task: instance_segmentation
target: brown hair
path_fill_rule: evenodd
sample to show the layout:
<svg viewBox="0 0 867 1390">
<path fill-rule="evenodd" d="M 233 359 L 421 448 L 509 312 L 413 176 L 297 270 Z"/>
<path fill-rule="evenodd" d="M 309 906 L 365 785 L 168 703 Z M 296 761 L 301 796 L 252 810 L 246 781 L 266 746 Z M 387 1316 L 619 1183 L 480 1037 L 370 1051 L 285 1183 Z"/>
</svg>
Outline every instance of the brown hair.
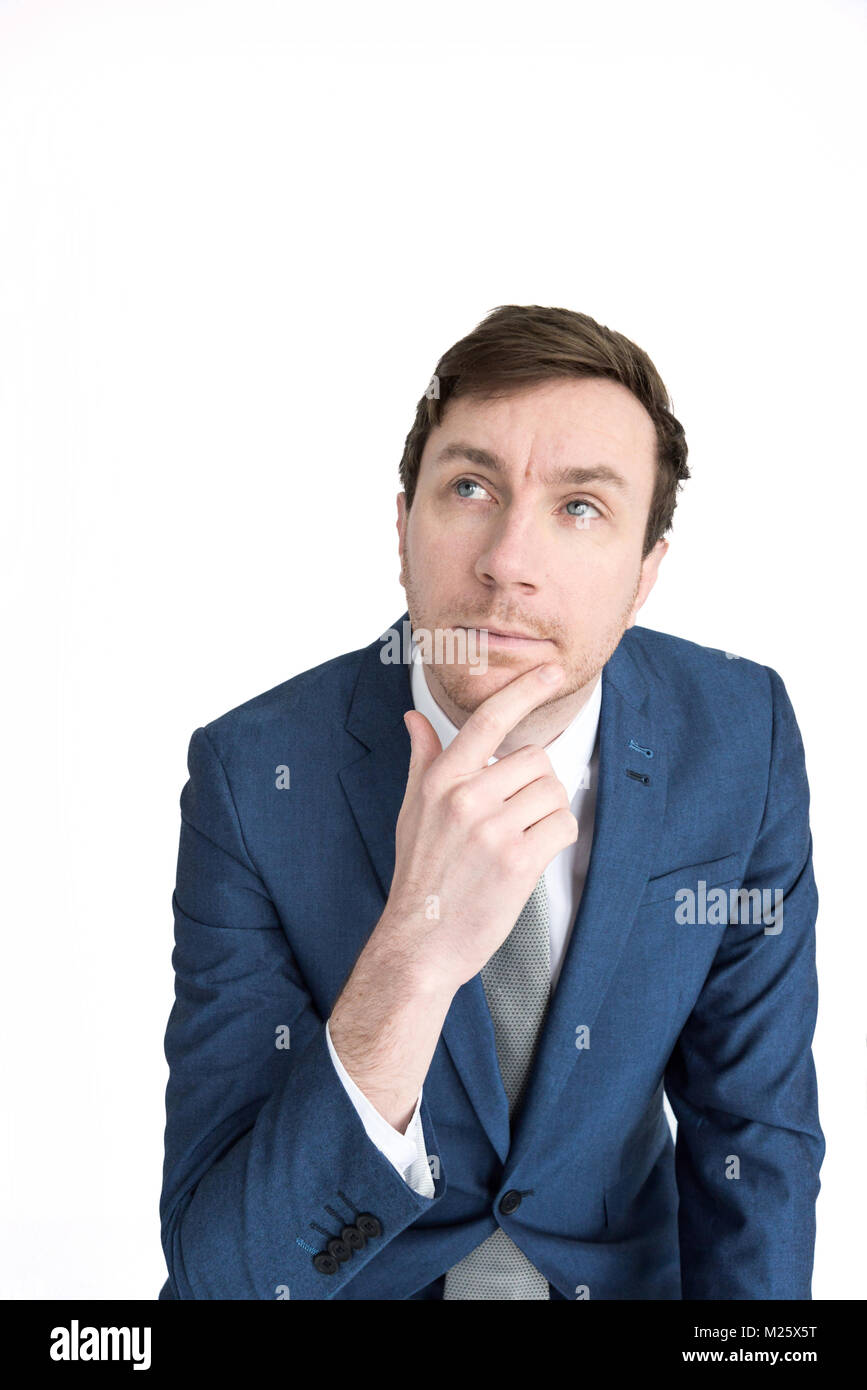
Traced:
<svg viewBox="0 0 867 1390">
<path fill-rule="evenodd" d="M 623 335 L 600 324 L 585 314 L 554 307 L 506 305 L 493 309 L 472 332 L 448 349 L 438 362 L 429 387 L 418 402 L 415 420 L 407 438 L 398 470 L 408 509 L 413 503 L 424 446 L 432 429 L 441 422 L 448 402 L 461 396 L 489 399 L 556 378 L 606 378 L 622 384 L 635 395 L 653 419 L 657 438 L 657 475 L 644 537 L 643 559 L 672 524 L 678 488 L 690 475 L 686 462 L 688 451 L 683 427 L 671 412 L 671 402 L 663 382 L 647 353 Z"/>
</svg>

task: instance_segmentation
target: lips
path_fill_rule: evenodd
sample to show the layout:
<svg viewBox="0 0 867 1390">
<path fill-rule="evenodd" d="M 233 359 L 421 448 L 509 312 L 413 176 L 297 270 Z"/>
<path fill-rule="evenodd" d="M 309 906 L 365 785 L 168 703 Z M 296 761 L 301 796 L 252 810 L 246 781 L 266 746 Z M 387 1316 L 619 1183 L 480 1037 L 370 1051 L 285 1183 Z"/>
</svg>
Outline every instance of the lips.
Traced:
<svg viewBox="0 0 867 1390">
<path fill-rule="evenodd" d="M 486 632 L 488 637 L 496 640 L 501 639 L 518 642 L 544 642 L 550 639 L 521 632 L 476 626 L 465 630 L 475 630 L 479 632 Z"/>
</svg>

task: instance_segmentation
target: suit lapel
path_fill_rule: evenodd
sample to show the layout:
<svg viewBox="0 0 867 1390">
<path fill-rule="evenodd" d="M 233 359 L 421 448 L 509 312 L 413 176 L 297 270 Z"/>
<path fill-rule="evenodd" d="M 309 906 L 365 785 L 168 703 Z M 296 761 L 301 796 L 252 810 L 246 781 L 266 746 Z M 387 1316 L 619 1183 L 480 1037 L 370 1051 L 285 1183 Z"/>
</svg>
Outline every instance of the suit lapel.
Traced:
<svg viewBox="0 0 867 1390">
<path fill-rule="evenodd" d="M 368 750 L 361 758 L 341 769 L 339 775 L 383 893 L 387 899 L 393 877 L 395 857 L 395 827 L 405 791 L 411 751 L 410 740 L 402 716 L 412 705 L 409 665 L 383 662 L 384 644 L 378 639 L 364 651 L 346 722 L 346 729 Z M 402 619 L 398 619 L 392 628 L 399 631 Z"/>
</svg>

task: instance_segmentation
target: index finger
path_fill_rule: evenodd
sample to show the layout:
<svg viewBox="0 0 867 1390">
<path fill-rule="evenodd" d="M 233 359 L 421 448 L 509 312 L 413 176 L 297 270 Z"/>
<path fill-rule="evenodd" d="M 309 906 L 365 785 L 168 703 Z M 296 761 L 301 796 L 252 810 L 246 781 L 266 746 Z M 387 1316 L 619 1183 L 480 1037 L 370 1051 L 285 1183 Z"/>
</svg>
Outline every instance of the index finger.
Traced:
<svg viewBox="0 0 867 1390">
<path fill-rule="evenodd" d="M 484 700 L 470 716 L 441 756 L 454 775 L 468 774 L 484 768 L 506 736 L 524 716 L 552 695 L 562 681 L 564 674 L 563 668 L 554 663 L 546 663 L 523 673 Z M 555 673 L 554 680 L 544 676 L 542 672 Z"/>
</svg>

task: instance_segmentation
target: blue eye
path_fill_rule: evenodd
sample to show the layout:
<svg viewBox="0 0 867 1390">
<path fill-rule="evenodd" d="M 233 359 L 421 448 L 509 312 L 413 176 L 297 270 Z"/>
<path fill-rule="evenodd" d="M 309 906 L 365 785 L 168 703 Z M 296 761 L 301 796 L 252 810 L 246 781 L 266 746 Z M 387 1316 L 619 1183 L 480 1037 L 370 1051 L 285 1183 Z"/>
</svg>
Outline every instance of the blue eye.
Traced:
<svg viewBox="0 0 867 1390">
<path fill-rule="evenodd" d="M 567 503 L 566 507 L 592 508 L 599 516 L 600 514 L 597 507 L 591 502 L 585 499 L 573 499 Z M 569 512 L 568 514 L 578 519 L 589 518 L 586 511 L 581 511 Z"/>
<path fill-rule="evenodd" d="M 470 479 L 463 478 L 458 480 L 454 485 L 455 491 L 464 485 L 470 488 L 479 488 L 484 491 L 482 485 L 475 481 Z M 465 496 L 466 494 L 459 493 L 458 496 Z"/>
</svg>

